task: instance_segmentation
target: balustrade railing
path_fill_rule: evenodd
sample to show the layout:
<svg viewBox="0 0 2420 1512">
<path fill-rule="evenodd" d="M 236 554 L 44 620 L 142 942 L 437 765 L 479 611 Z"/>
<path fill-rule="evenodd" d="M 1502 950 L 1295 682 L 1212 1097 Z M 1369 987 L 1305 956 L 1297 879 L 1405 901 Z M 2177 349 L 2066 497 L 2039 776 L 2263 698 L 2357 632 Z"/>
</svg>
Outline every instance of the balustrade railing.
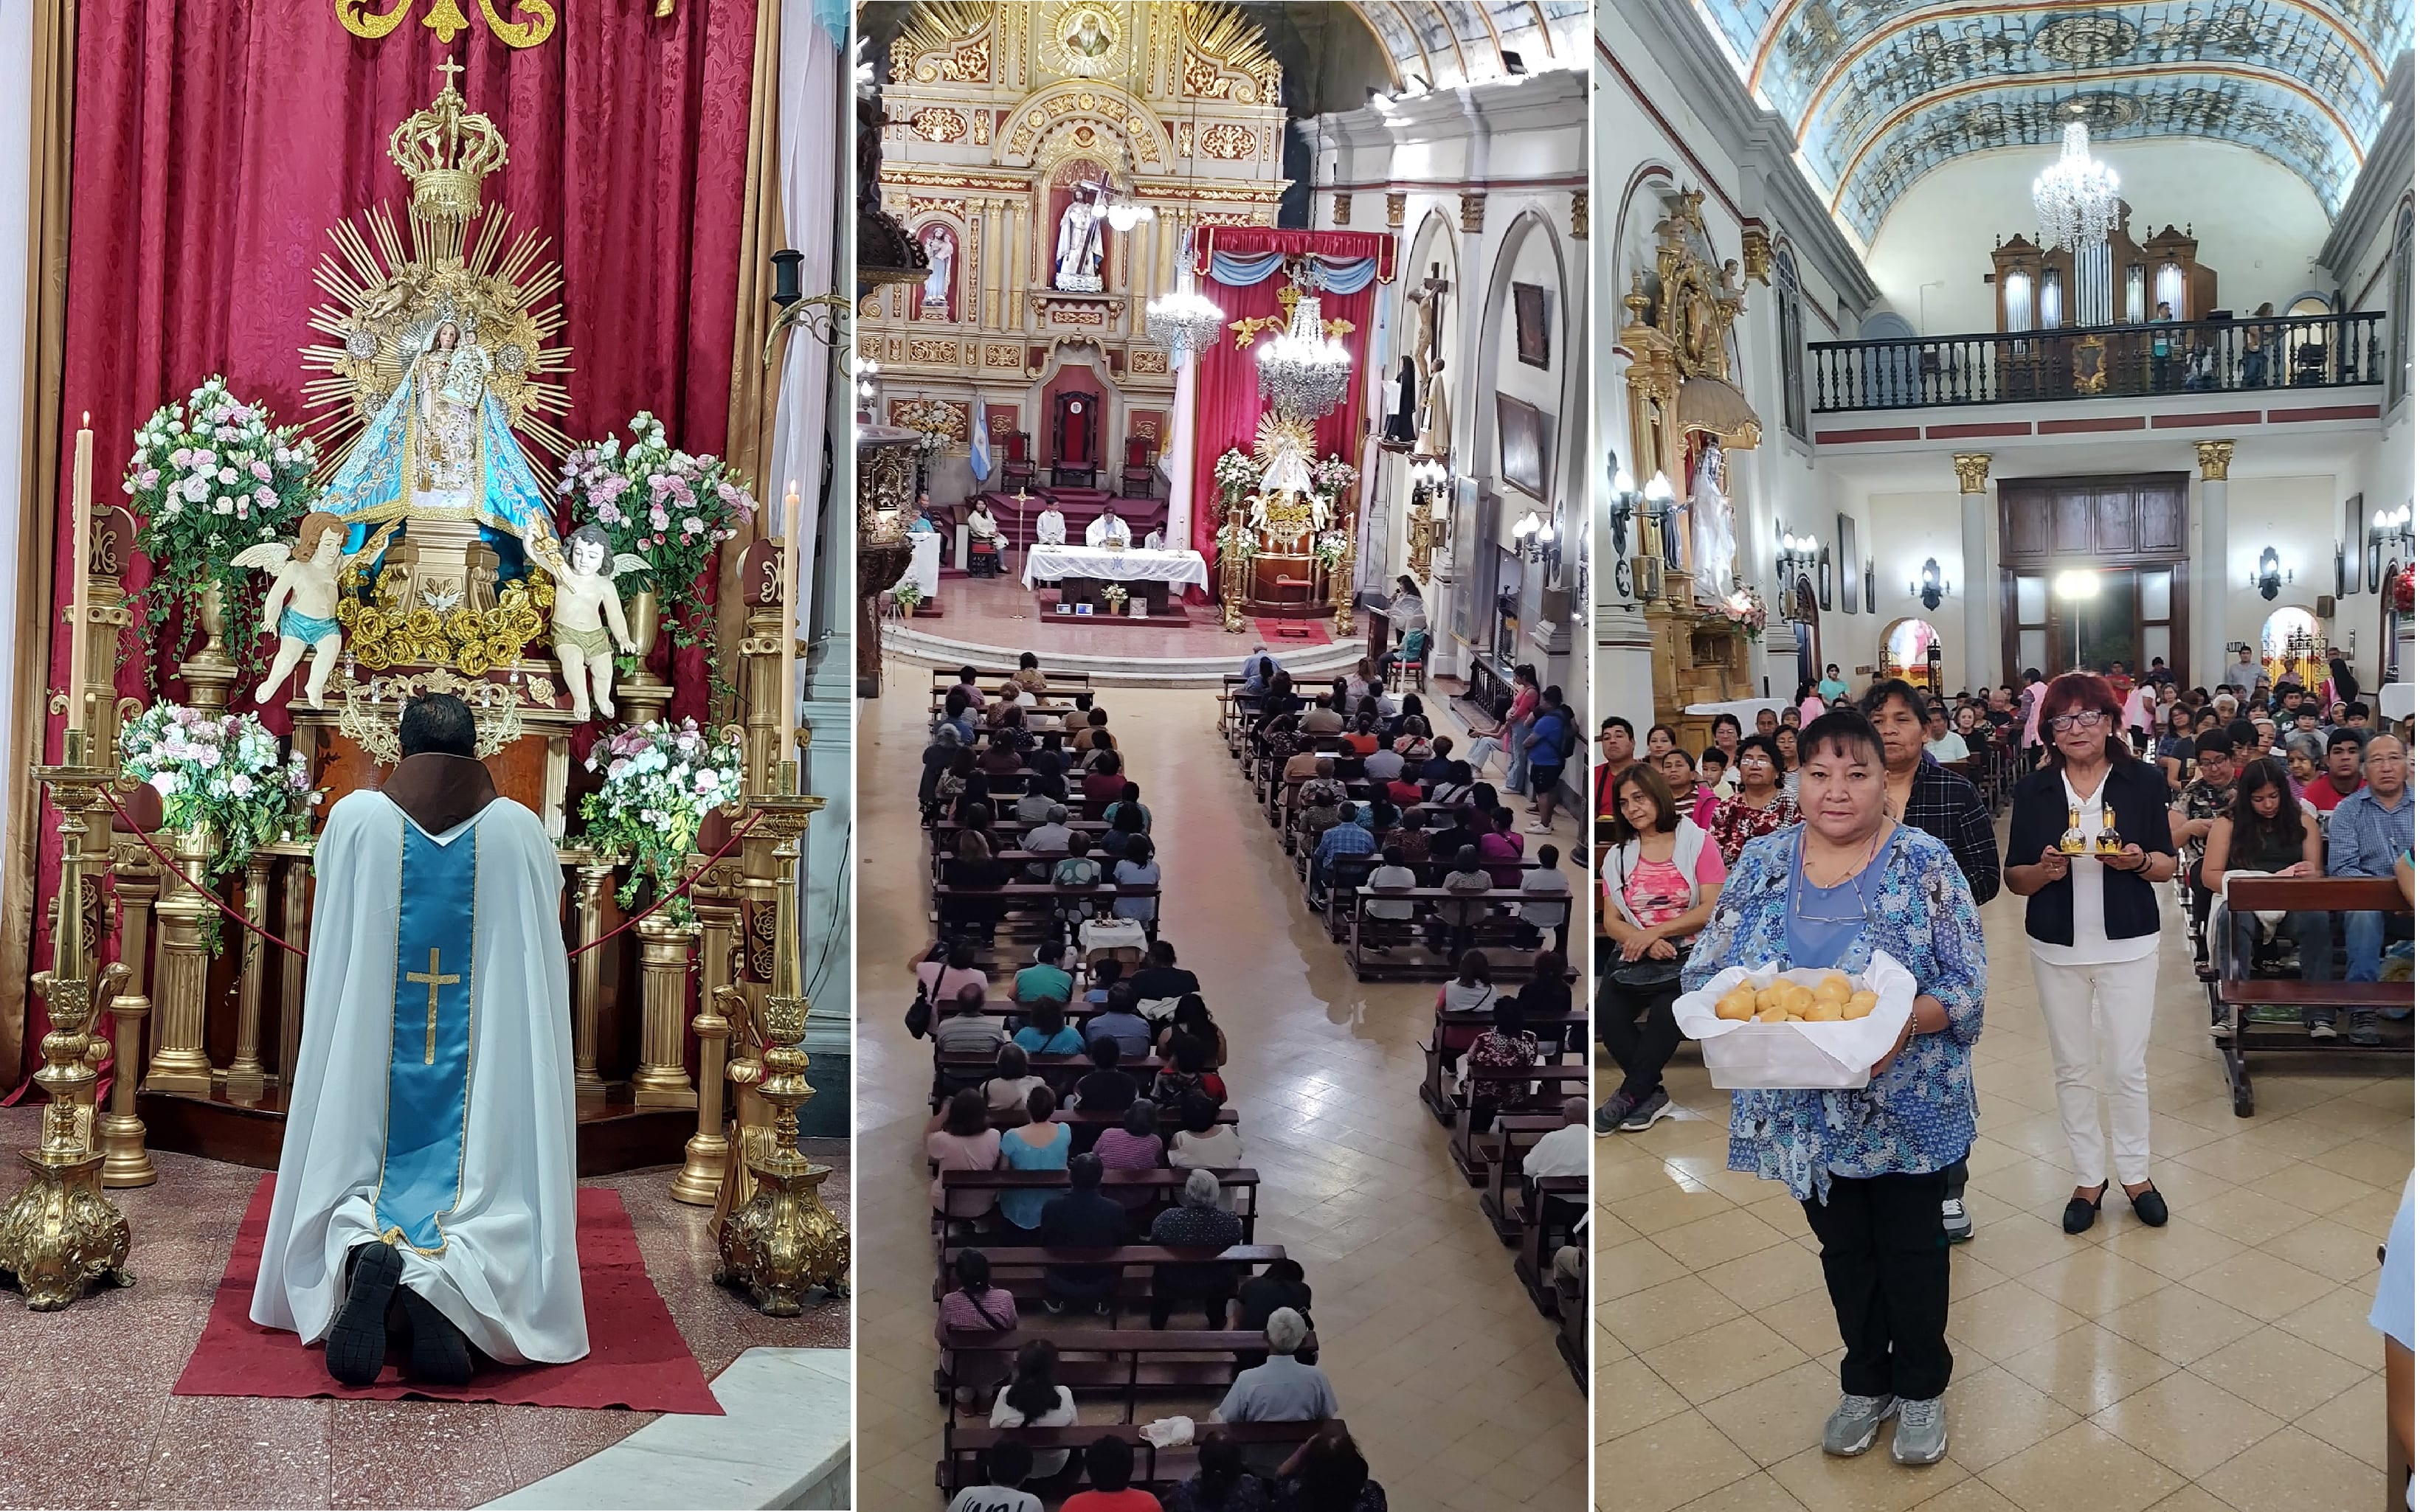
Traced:
<svg viewBox="0 0 2420 1512">
<path fill-rule="evenodd" d="M 2349 387 L 2384 382 L 2381 312 L 2345 315 L 2247 317 L 2227 320 L 1810 344 L 1811 409 L 1818 413 L 2168 395 L 2208 392 L 2271 392 L 2287 389 Z"/>
</svg>

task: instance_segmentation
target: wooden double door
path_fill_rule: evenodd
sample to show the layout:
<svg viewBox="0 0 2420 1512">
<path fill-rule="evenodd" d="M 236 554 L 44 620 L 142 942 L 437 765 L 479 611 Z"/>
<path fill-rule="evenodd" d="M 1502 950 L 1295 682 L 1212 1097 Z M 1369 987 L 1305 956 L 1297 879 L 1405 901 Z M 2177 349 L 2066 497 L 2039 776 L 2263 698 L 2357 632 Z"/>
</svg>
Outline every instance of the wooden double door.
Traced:
<svg viewBox="0 0 2420 1512">
<path fill-rule="evenodd" d="M 2123 662 L 2138 679 L 2155 656 L 2173 668 L 2192 666 L 2189 638 L 2188 474 L 2182 472 L 2007 480 L 2000 484 L 2003 667 L 1997 681 L 2017 685 L 2027 668 L 2051 675 L 2080 666 L 2105 674 L 2112 662 Z"/>
</svg>

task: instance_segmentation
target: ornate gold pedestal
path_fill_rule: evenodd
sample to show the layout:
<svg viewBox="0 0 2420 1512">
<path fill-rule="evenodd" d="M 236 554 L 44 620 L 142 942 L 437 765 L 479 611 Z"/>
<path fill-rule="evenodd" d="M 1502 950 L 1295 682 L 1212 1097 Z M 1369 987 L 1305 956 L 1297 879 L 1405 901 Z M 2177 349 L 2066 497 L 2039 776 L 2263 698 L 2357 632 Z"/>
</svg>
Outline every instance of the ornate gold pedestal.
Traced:
<svg viewBox="0 0 2420 1512">
<path fill-rule="evenodd" d="M 111 1004 L 116 1061 L 114 1071 L 109 1112 L 100 1119 L 99 1144 L 104 1154 L 101 1180 L 104 1187 L 130 1188 L 154 1184 L 159 1174 L 147 1155 L 146 1126 L 135 1111 L 145 1021 L 152 1009 L 145 992 L 119 992 Z M 116 887 L 122 905 L 119 958 L 138 967 L 147 958 L 149 912 L 161 887 L 158 869 L 138 843 L 115 859 Z"/>
<path fill-rule="evenodd" d="M 54 935 L 54 968 L 36 975 L 32 984 L 46 1003 L 53 1026 L 39 1044 L 44 1065 L 34 1076 L 47 1096 L 39 1148 L 21 1152 L 29 1179 L 0 1213 L 0 1271 L 12 1276 L 34 1311 L 63 1309 L 94 1285 L 132 1285 L 133 1276 L 124 1268 L 132 1239 L 128 1226 L 100 1185 L 103 1157 L 93 1148 L 97 1042 L 89 1032 L 98 1011 L 108 1007 L 128 974 L 123 963 L 114 963 L 87 978 L 87 945 L 82 908 L 62 907 Z M 100 790 L 110 775 L 86 762 L 85 731 L 71 730 L 66 734 L 63 764 L 38 770 L 61 815 L 62 850 L 59 897 L 80 899 L 89 815 L 104 804 Z"/>
<path fill-rule="evenodd" d="M 800 841 L 812 815 L 824 805 L 819 797 L 797 795 L 798 765 L 784 759 L 772 795 L 747 800 L 776 842 L 776 934 L 772 980 L 763 1000 L 761 1034 L 763 1076 L 754 1092 L 776 1110 L 768 1149 L 748 1153 L 747 1173 L 754 1179 L 754 1192 L 732 1210 L 721 1229 L 718 1282 L 746 1289 L 760 1311 L 776 1318 L 799 1315 L 805 1292 L 820 1288 L 834 1298 L 843 1293 L 848 1263 L 847 1231 L 821 1201 L 817 1189 L 831 1173 L 798 1149 L 798 1105 L 814 1094 L 803 1074 L 810 1061 L 799 1046 L 810 1012 L 799 977 L 796 876 Z"/>
<path fill-rule="evenodd" d="M 209 1095 L 213 1072 L 204 1043 L 209 960 L 201 929 L 212 912 L 209 903 L 174 875 L 163 879 L 164 895 L 156 906 L 161 936 L 157 965 L 155 1041 L 144 1085 L 147 1090 Z M 207 828 L 179 835 L 172 851 L 184 876 L 200 878 L 211 854 L 213 840 Z"/>
<path fill-rule="evenodd" d="M 630 1079 L 633 1101 L 639 1107 L 694 1108 L 698 1096 L 686 1072 L 683 1016 L 693 930 L 659 913 L 639 921 L 634 930 L 641 943 L 643 991 L 640 1062 Z"/>
</svg>

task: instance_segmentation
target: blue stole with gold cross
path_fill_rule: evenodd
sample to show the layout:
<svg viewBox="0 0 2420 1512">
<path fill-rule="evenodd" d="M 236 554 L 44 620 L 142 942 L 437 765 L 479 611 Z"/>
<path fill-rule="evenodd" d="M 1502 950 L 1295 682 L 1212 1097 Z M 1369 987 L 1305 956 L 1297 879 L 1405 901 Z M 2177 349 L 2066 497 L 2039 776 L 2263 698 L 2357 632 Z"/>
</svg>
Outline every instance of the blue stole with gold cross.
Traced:
<svg viewBox="0 0 2420 1512">
<path fill-rule="evenodd" d="M 440 1221 L 459 1202 L 467 1122 L 477 861 L 475 819 L 450 843 L 440 844 L 402 815 L 401 870 L 384 1153 L 373 1213 L 381 1239 L 427 1253 L 442 1252 L 447 1241 Z"/>
</svg>

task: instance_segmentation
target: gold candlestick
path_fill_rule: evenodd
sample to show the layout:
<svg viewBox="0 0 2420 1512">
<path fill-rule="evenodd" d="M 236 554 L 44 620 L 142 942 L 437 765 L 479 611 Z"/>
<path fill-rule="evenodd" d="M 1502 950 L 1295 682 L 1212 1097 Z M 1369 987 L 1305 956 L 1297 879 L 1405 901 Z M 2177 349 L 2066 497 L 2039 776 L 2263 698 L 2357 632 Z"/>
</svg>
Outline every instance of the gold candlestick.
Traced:
<svg viewBox="0 0 2420 1512">
<path fill-rule="evenodd" d="M 1222 601 L 1222 629 L 1229 633 L 1242 633 L 1244 628 L 1242 609 L 1246 592 L 1246 579 L 1249 563 L 1240 548 L 1242 533 L 1247 528 L 1245 512 L 1241 502 L 1230 506 L 1227 517 L 1226 540 L 1221 551 L 1219 563 Z"/>
<path fill-rule="evenodd" d="M 834 1298 L 843 1294 L 848 1263 L 848 1235 L 816 1191 L 831 1170 L 808 1159 L 798 1148 L 798 1105 L 814 1094 L 804 1074 L 810 1059 L 799 1046 L 811 1011 L 799 976 L 796 875 L 801 838 L 823 799 L 798 794 L 798 763 L 785 759 L 777 765 L 776 792 L 745 800 L 775 841 L 776 932 L 772 978 L 761 1009 L 762 1077 L 755 1093 L 776 1109 L 770 1149 L 747 1158 L 755 1192 L 731 1211 L 721 1228 L 719 1283 L 745 1288 L 759 1310 L 775 1318 L 799 1315 L 804 1292 L 819 1288 Z"/>
<path fill-rule="evenodd" d="M 1354 609 L 1353 578 L 1356 558 L 1353 522 L 1348 519 L 1339 525 L 1344 535 L 1345 547 L 1343 554 L 1330 571 L 1330 595 L 1334 617 L 1334 634 L 1341 639 L 1350 637 Z"/>
<path fill-rule="evenodd" d="M 0 1270 L 13 1276 L 34 1311 L 59 1311 L 97 1284 L 132 1285 L 125 1264 L 131 1242 L 129 1226 L 101 1187 L 101 1154 L 93 1146 L 98 1072 L 90 1057 L 96 1014 L 109 1006 L 128 975 L 124 963 L 112 963 L 88 979 L 81 897 L 90 813 L 105 804 L 100 790 L 112 775 L 86 760 L 85 731 L 71 727 L 64 737 L 61 764 L 37 770 L 60 812 L 61 864 L 53 969 L 36 975 L 32 983 L 47 1004 L 53 1026 L 39 1044 L 44 1064 L 34 1078 L 47 1095 L 39 1147 L 20 1153 L 31 1174 L 0 1215 Z"/>
<path fill-rule="evenodd" d="M 150 1012 L 147 978 L 135 978 L 147 960 L 149 912 L 160 892 L 161 874 L 140 844 L 125 846 L 113 857 L 116 890 L 124 909 L 120 928 L 120 961 L 129 964 L 129 976 L 142 991 L 117 993 L 111 1005 L 116 1056 L 109 1112 L 100 1119 L 98 1142 L 105 1157 L 101 1180 L 105 1187 L 141 1187 L 155 1183 L 158 1172 L 147 1155 L 146 1127 L 135 1110 L 144 1022 Z"/>
</svg>

